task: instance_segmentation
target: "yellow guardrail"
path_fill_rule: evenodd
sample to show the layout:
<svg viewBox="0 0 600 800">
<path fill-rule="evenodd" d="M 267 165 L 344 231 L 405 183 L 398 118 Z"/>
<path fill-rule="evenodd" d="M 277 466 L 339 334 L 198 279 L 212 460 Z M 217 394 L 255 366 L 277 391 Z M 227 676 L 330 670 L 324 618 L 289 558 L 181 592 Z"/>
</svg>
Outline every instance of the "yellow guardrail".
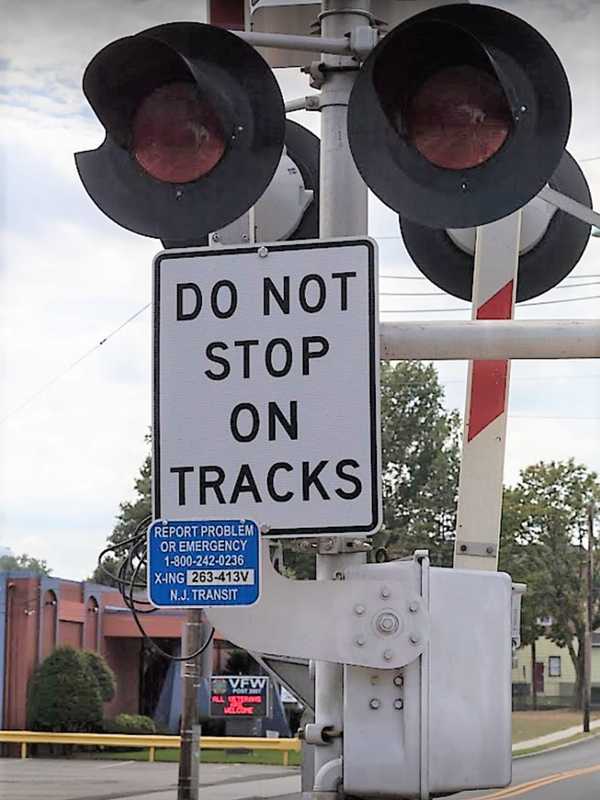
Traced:
<svg viewBox="0 0 600 800">
<path fill-rule="evenodd" d="M 21 758 L 26 758 L 28 753 L 27 749 L 29 744 L 68 744 L 72 745 L 147 748 L 149 752 L 149 761 L 154 762 L 156 748 L 180 748 L 180 735 L 151 735 L 44 732 L 3 730 L 0 734 L 0 743 L 11 743 L 20 745 Z M 289 765 L 289 752 L 300 752 L 301 745 L 298 738 L 223 737 L 201 736 L 201 750 L 210 749 L 229 750 L 233 749 L 266 750 L 282 752 L 284 767 Z"/>
</svg>

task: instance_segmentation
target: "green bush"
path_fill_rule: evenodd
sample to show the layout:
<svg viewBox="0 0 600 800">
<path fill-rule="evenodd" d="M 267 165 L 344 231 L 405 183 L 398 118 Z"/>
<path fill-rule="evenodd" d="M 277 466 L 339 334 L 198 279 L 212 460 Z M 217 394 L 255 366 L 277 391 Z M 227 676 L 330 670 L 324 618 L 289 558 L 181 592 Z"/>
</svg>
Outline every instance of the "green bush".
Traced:
<svg viewBox="0 0 600 800">
<path fill-rule="evenodd" d="M 113 719 L 104 720 L 103 725 L 104 732 L 118 734 L 156 734 L 156 727 L 154 722 L 150 717 L 137 714 L 129 714 L 123 713 L 118 715 Z"/>
<path fill-rule="evenodd" d="M 116 691 L 116 682 L 114 672 L 111 670 L 106 661 L 100 654 L 92 651 L 83 651 L 83 655 L 87 662 L 88 666 L 94 675 L 98 684 L 102 701 L 105 703 L 113 699 Z"/>
<path fill-rule="evenodd" d="M 44 660 L 34 673 L 29 684 L 28 707 L 28 724 L 31 730 L 66 732 L 87 732 L 96 730 L 100 727 L 102 719 L 102 698 L 98 682 L 89 665 L 88 660 L 82 652 L 67 646 L 57 649 Z"/>
</svg>

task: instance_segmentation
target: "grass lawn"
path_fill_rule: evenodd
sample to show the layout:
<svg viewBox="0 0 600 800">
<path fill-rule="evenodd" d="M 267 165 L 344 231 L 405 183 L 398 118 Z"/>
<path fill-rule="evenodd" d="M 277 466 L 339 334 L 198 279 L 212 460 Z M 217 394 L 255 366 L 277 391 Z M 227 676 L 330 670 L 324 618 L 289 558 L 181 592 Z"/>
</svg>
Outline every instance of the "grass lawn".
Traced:
<svg viewBox="0 0 600 800">
<path fill-rule="evenodd" d="M 582 712 L 568 710 L 545 710 L 541 711 L 517 711 L 512 713 L 512 743 L 523 741 L 574 726 L 582 725 Z M 600 719 L 600 711 L 592 712 L 592 719 Z"/>
</svg>

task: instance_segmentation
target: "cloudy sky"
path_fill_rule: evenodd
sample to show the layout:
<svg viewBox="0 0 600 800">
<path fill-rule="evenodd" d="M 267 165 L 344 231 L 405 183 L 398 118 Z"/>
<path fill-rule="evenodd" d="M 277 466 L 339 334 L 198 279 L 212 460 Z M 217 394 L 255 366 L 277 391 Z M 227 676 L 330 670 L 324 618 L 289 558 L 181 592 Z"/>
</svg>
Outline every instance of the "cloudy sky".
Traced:
<svg viewBox="0 0 600 800">
<path fill-rule="evenodd" d="M 175 20 L 202 20 L 203 3 L 174 0 L 1 0 L 0 67 L 0 186 L 0 544 L 47 560 L 57 575 L 77 579 L 88 576 L 114 522 L 120 501 L 132 497 L 133 481 L 148 449 L 143 440 L 151 421 L 150 366 L 150 311 L 151 261 L 158 243 L 122 230 L 97 210 L 79 183 L 72 153 L 98 147 L 104 134 L 79 89 L 83 70 L 93 55 L 109 41 L 159 23 Z M 506 476 L 512 484 L 523 466 L 539 460 L 575 458 L 600 471 L 600 365 L 593 362 L 530 362 L 513 364 Z M 600 47 L 600 2 L 497 2 L 531 22 L 551 41 L 565 66 L 573 92 L 573 122 L 569 148 L 584 169 L 598 208 L 600 201 Z M 396 215 L 372 201 L 369 232 L 380 241 L 382 319 L 468 319 L 465 304 L 442 295 L 415 297 L 406 293 L 437 292 L 410 262 L 399 237 Z M 600 310 L 600 240 L 593 239 L 571 278 L 536 301 L 553 303 L 519 308 L 518 318 L 593 318 Z M 464 409 L 466 364 L 438 364 L 449 407 Z M 287 69 L 278 73 L 286 98 L 309 93 L 303 75 Z M 292 117 L 318 131 L 318 114 L 297 113 Z"/>
</svg>

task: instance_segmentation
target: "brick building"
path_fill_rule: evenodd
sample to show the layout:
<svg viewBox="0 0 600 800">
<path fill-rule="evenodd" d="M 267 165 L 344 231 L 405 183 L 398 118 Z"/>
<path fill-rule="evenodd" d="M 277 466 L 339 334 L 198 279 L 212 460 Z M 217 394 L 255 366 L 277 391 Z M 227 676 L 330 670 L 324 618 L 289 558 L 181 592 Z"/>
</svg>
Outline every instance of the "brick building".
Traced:
<svg viewBox="0 0 600 800">
<path fill-rule="evenodd" d="M 26 723 L 27 685 L 35 667 L 58 646 L 68 645 L 101 653 L 115 673 L 117 686 L 115 697 L 104 709 L 105 717 L 112 717 L 121 712 L 153 714 L 164 685 L 169 666 L 169 659 L 157 658 L 148 647 L 118 591 L 98 584 L 65 580 L 17 571 L 0 571 L 0 729 L 25 729 Z M 144 628 L 168 653 L 179 654 L 184 615 L 181 611 L 158 610 L 143 617 Z M 216 636 L 213 669 L 218 674 L 227 660 L 229 645 Z"/>
</svg>

